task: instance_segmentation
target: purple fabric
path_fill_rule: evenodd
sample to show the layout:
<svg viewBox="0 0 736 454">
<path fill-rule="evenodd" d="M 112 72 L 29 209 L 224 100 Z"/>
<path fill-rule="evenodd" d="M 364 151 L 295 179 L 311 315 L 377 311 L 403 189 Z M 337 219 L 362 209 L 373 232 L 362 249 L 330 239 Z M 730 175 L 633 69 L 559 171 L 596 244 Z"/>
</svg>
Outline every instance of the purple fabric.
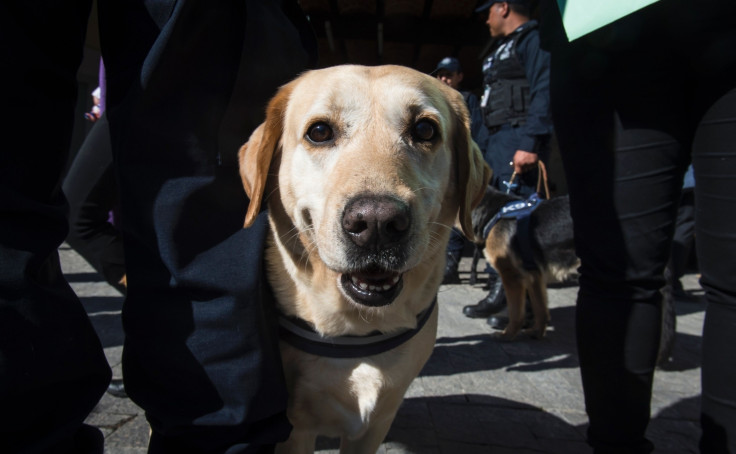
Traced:
<svg viewBox="0 0 736 454">
<path fill-rule="evenodd" d="M 106 106 L 106 83 L 104 63 L 101 57 L 100 59 L 99 72 L 99 78 L 98 82 L 100 90 L 100 103 L 99 101 L 100 114 L 104 113 Z"/>
</svg>

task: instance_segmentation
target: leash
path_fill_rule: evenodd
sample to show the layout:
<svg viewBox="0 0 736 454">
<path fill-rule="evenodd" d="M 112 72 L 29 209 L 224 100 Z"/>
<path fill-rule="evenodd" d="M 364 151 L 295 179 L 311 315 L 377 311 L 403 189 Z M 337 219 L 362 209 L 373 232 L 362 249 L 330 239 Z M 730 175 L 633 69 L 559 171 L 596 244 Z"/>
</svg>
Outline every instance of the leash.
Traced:
<svg viewBox="0 0 736 454">
<path fill-rule="evenodd" d="M 386 352 L 397 347 L 410 339 L 423 328 L 433 311 L 437 303 L 436 295 L 429 307 L 417 315 L 417 328 L 403 330 L 393 333 L 373 332 L 363 336 L 353 336 L 349 335 L 330 337 L 323 337 L 306 321 L 297 317 L 290 317 L 279 313 L 278 318 L 280 338 L 299 350 L 315 355 L 333 358 L 356 358 L 370 356 Z"/>
<path fill-rule="evenodd" d="M 550 199 L 550 194 L 548 182 L 548 178 L 545 164 L 540 160 L 537 161 L 538 171 L 537 194 L 541 194 L 542 185 L 544 185 L 545 193 L 545 199 Z M 506 192 L 509 195 L 513 182 L 517 175 L 517 171 L 514 171 L 510 179 Z"/>
</svg>

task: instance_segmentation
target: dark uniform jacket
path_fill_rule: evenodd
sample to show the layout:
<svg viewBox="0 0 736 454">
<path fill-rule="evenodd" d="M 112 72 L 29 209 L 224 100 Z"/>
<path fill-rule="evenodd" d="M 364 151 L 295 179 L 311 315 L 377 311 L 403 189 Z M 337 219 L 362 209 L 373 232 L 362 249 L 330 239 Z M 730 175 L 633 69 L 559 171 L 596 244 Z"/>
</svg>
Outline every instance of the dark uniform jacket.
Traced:
<svg viewBox="0 0 736 454">
<path fill-rule="evenodd" d="M 536 20 L 531 20 L 498 42 L 483 63 L 484 85 L 484 94 L 481 102 L 486 126 L 491 136 L 501 133 L 513 134 L 513 138 L 504 138 L 502 149 L 490 149 L 493 143 L 499 144 L 498 140 L 489 140 L 485 155 L 494 172 L 505 173 L 516 150 L 521 150 L 538 153 L 541 159 L 545 159 L 548 152 L 549 139 L 553 131 L 550 109 L 549 80 L 550 54 L 546 51 L 541 49 Z"/>
</svg>

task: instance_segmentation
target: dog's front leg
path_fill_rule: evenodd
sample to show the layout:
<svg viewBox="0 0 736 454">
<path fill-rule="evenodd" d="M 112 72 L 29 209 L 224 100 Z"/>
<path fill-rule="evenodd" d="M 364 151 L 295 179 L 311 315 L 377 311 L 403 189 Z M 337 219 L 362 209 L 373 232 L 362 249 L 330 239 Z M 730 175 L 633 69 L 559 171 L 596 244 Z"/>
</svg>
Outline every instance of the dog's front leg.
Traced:
<svg viewBox="0 0 736 454">
<path fill-rule="evenodd" d="M 525 316 L 525 302 L 526 290 L 520 277 L 514 276 L 509 277 L 507 272 L 507 276 L 501 275 L 504 289 L 507 300 L 507 307 L 509 319 L 509 323 L 502 333 L 495 335 L 501 339 L 507 341 L 513 340 L 522 329 Z"/>
<path fill-rule="evenodd" d="M 546 283 L 541 275 L 537 274 L 534 279 L 532 284 L 529 288 L 529 296 L 534 316 L 534 323 L 533 327 L 524 331 L 525 333 L 534 338 L 541 339 L 545 334 L 547 326 L 550 320 L 546 287 Z"/>
</svg>

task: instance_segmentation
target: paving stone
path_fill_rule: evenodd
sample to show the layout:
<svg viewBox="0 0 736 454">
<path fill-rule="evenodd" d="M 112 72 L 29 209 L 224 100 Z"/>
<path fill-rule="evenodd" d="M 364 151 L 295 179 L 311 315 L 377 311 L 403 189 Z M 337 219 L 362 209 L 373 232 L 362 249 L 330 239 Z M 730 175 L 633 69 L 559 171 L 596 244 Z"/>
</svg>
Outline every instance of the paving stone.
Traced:
<svg viewBox="0 0 736 454">
<path fill-rule="evenodd" d="M 584 441 L 587 425 L 575 344 L 574 320 L 577 289 L 576 285 L 557 285 L 548 289 L 552 322 L 545 339 L 535 340 L 521 336 L 513 342 L 501 342 L 491 337 L 493 330 L 482 320 L 466 318 L 462 313 L 462 306 L 475 303 L 487 294 L 481 287 L 487 276 L 480 272 L 480 282 L 473 286 L 466 284 L 442 286 L 439 294 L 440 312 L 437 343 L 430 360 L 410 387 L 385 442 L 380 446 L 379 454 L 488 454 L 589 454 L 591 450 Z M 681 454 L 698 452 L 700 389 L 700 350 L 704 305 L 696 300 L 678 301 L 676 307 L 678 329 L 672 360 L 656 371 L 652 404 L 652 418 L 647 436 L 656 444 L 656 453 Z M 120 320 L 123 298 L 117 291 L 105 283 L 82 258 L 64 244 L 59 250 L 63 271 L 82 301 L 100 337 L 115 377 L 122 377 L 121 361 L 124 337 Z M 106 439 L 105 454 L 144 454 L 148 441 L 148 425 L 142 410 L 130 400 L 117 398 L 105 394 L 86 421 L 102 429 Z M 319 454 L 338 454 L 339 440 L 320 437 L 316 447 Z M 687 274 L 682 280 L 684 288 L 696 296 L 701 295 L 696 274 Z M 465 257 L 460 263 L 461 277 L 467 281 L 471 258 Z M 485 265 L 482 259 L 477 269 L 482 270 Z"/>
<path fill-rule="evenodd" d="M 107 446 L 111 448 L 118 446 L 125 448 L 147 448 L 149 441 L 149 426 L 143 415 L 136 415 L 129 420 L 108 436 L 105 441 Z"/>
</svg>

